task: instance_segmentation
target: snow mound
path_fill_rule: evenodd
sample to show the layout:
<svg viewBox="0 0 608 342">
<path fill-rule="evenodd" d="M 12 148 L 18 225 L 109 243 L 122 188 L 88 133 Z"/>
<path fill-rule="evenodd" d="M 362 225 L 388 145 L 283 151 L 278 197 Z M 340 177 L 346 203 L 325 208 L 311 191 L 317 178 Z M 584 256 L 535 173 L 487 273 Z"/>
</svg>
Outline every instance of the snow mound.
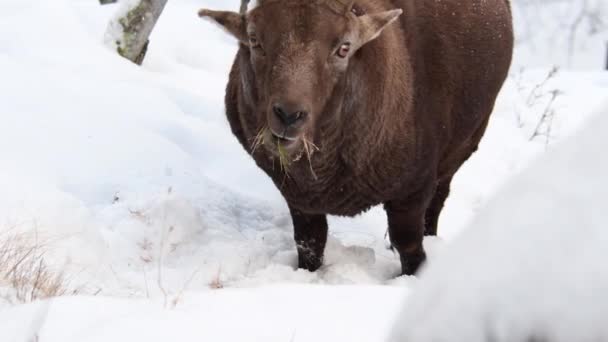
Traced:
<svg viewBox="0 0 608 342">
<path fill-rule="evenodd" d="M 608 127 L 608 105 L 578 134 L 552 149 L 498 193 L 485 209 L 480 211 L 473 225 L 440 253 L 423 273 L 397 321 L 392 341 L 511 341 L 608 341 L 608 329 L 605 320 L 608 315 L 608 237 L 606 203 L 608 195 L 608 161 L 604 158 L 606 142 L 605 132 Z"/>
</svg>

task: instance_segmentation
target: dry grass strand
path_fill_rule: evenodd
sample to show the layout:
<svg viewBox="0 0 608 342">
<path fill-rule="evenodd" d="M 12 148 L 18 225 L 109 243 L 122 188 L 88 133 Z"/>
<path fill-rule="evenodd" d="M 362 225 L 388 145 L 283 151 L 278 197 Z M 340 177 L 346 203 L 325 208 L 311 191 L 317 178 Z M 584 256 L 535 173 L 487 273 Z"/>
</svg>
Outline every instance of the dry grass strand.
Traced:
<svg viewBox="0 0 608 342">
<path fill-rule="evenodd" d="M 38 242 L 36 237 L 32 238 L 27 234 L 10 233 L 10 231 L 0 234 L 0 285 L 9 286 L 14 292 L 14 298 L 17 302 L 25 303 L 37 300 L 69 294 L 74 294 L 78 292 L 77 290 L 69 291 L 67 281 L 64 276 L 63 272 L 57 272 L 51 269 L 45 260 L 45 245 Z"/>
</svg>

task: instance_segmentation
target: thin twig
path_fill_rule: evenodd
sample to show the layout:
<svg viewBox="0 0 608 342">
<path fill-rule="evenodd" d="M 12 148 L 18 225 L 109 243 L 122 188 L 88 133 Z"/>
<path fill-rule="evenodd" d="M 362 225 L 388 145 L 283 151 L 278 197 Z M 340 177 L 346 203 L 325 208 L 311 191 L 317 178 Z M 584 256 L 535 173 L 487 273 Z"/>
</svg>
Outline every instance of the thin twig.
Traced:
<svg viewBox="0 0 608 342">
<path fill-rule="evenodd" d="M 536 84 L 534 88 L 531 91 L 526 102 L 527 106 L 532 106 L 538 98 L 542 97 L 545 95 L 540 93 L 540 91 L 549 81 L 550 80 L 556 76 L 559 70 L 559 67 L 555 66 L 554 65 L 545 77 L 540 83 Z"/>
<path fill-rule="evenodd" d="M 545 136 L 545 145 L 547 146 L 551 137 L 552 125 L 555 112 L 552 107 L 554 102 L 558 96 L 563 93 L 559 90 L 555 89 L 550 92 L 551 97 L 545 108 L 537 125 L 532 135 L 529 139 L 531 141 L 539 136 Z M 544 130 L 541 128 L 544 127 Z"/>
</svg>

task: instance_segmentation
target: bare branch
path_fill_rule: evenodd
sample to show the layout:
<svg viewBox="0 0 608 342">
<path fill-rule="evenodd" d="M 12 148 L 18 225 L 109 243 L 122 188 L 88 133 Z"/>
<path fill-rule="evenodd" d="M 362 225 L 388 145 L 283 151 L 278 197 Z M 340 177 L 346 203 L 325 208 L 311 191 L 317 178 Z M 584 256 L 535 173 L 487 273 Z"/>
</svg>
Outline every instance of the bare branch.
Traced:
<svg viewBox="0 0 608 342">
<path fill-rule="evenodd" d="M 545 95 L 541 93 L 541 91 L 548 82 L 558 73 L 559 69 L 557 66 L 553 66 L 551 70 L 550 70 L 545 78 L 533 88 L 529 95 L 527 100 L 526 103 L 528 106 L 532 106 L 537 99 L 544 96 Z"/>
<path fill-rule="evenodd" d="M 529 139 L 531 141 L 537 137 L 541 136 L 545 136 L 545 145 L 548 145 L 551 137 L 553 120 L 555 113 L 553 106 L 553 104 L 558 96 L 563 93 L 559 90 L 555 89 L 550 92 L 551 97 L 545 108 L 545 109 L 532 135 Z"/>
</svg>

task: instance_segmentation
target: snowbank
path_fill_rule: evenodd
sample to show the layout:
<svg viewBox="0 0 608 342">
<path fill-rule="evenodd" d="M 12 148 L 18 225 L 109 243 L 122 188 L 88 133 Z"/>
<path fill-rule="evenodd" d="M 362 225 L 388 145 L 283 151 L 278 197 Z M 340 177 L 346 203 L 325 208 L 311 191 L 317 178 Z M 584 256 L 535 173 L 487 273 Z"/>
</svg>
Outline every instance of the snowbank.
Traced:
<svg viewBox="0 0 608 342">
<path fill-rule="evenodd" d="M 565 341 L 604 341 L 608 339 L 608 328 L 605 320 L 608 315 L 608 247 L 606 200 L 608 196 L 608 161 L 604 158 L 608 125 L 608 102 L 584 130 L 548 152 L 495 196 L 484 210 L 480 211 L 473 225 L 440 254 L 422 274 L 395 325 L 395 334 L 391 341 Z"/>
</svg>

